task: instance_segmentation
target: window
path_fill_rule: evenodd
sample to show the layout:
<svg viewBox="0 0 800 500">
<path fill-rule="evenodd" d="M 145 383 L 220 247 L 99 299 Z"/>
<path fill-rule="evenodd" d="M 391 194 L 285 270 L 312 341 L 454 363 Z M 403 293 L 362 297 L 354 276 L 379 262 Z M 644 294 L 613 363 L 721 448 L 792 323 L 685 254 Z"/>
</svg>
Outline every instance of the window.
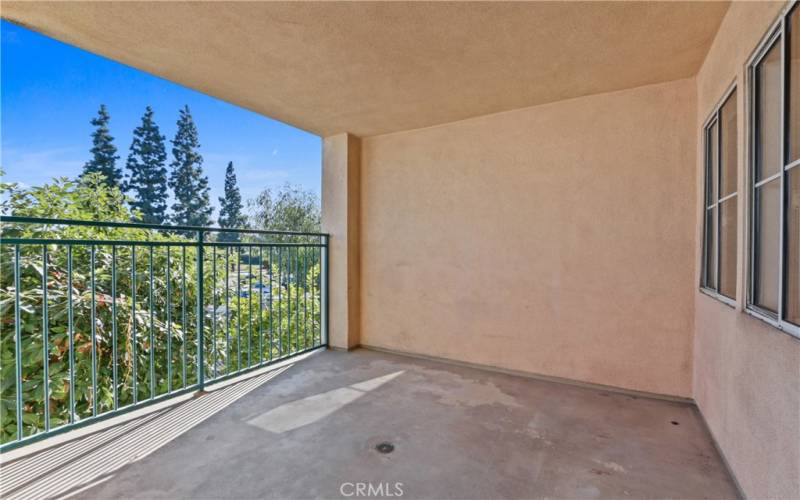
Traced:
<svg viewBox="0 0 800 500">
<path fill-rule="evenodd" d="M 737 166 L 738 162 L 737 143 L 737 107 L 736 88 L 727 92 L 720 105 L 715 109 L 704 128 L 705 160 L 705 199 L 702 282 L 703 289 L 727 302 L 731 302 L 735 298 L 737 282 Z"/>
<path fill-rule="evenodd" d="M 750 66 L 752 118 L 751 143 L 750 284 L 747 309 L 778 327 L 796 336 L 800 336 L 800 53 L 800 8 L 792 8 L 780 20 L 775 30 L 758 52 Z"/>
</svg>

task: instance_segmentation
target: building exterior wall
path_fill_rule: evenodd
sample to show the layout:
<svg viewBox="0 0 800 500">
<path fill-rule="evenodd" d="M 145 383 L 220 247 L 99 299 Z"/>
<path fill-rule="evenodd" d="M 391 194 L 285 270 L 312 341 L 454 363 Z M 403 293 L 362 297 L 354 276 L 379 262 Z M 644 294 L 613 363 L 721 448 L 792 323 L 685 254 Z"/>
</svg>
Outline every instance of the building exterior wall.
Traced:
<svg viewBox="0 0 800 500">
<path fill-rule="evenodd" d="M 595 95 L 418 130 L 365 138 L 362 145 L 361 224 L 361 344 L 552 376 L 670 395 L 691 397 L 694 306 L 695 189 L 694 180 L 696 89 L 693 79 Z"/>
<path fill-rule="evenodd" d="M 698 145 L 696 164 L 696 239 L 694 294 L 695 300 L 694 397 L 722 451 L 746 495 L 752 498 L 800 498 L 800 341 L 743 312 L 746 290 L 748 179 L 747 145 L 746 62 L 785 4 L 734 2 L 730 7 L 706 59 L 697 76 L 698 113 L 695 128 Z M 703 123 L 725 91 L 735 81 L 737 85 L 739 149 L 738 258 L 737 306 L 730 307 L 700 292 L 699 288 L 702 247 L 703 149 L 700 140 Z"/>
</svg>

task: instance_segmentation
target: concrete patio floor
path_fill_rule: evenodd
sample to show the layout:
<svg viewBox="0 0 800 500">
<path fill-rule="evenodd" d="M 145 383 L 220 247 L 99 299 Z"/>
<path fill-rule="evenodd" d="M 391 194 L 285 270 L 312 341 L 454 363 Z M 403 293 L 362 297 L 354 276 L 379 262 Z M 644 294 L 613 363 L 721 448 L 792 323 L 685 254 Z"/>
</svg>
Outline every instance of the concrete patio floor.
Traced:
<svg viewBox="0 0 800 500">
<path fill-rule="evenodd" d="M 60 496 L 71 493 L 80 498 L 357 498 L 359 492 L 426 499 L 567 498 L 737 498 L 737 492 L 696 410 L 689 404 L 644 398 L 359 349 L 351 353 L 322 352 L 125 422 L 4 464 L 2 497 Z M 378 443 L 392 442 L 395 451 L 383 455 L 374 449 Z"/>
</svg>

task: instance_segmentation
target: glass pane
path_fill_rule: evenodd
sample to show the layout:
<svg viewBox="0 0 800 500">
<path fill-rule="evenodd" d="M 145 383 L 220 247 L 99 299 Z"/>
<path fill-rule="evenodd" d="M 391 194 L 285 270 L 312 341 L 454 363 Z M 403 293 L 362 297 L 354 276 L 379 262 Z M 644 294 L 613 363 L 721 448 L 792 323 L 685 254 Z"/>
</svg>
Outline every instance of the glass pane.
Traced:
<svg viewBox="0 0 800 500">
<path fill-rule="evenodd" d="M 779 172 L 781 165 L 780 102 L 781 104 L 780 59 L 780 44 L 778 40 L 772 47 L 756 68 L 756 101 L 758 109 L 756 111 L 756 182 Z"/>
<path fill-rule="evenodd" d="M 707 157 L 706 174 L 706 207 L 717 201 L 717 186 L 718 182 L 717 177 L 718 173 L 717 154 L 718 150 L 717 143 L 718 134 L 717 129 L 717 123 L 715 122 L 707 129 L 706 136 Z"/>
<path fill-rule="evenodd" d="M 737 196 L 720 203 L 720 264 L 719 289 L 720 293 L 730 298 L 735 298 L 736 294 L 737 272 Z"/>
<path fill-rule="evenodd" d="M 788 196 L 786 217 L 787 221 L 786 246 L 786 273 L 785 294 L 786 298 L 784 319 L 800 326 L 800 167 L 795 167 L 787 172 L 786 180 Z"/>
<path fill-rule="evenodd" d="M 709 288 L 717 290 L 716 275 L 716 222 L 717 220 L 716 207 L 706 211 L 706 219 L 705 226 L 706 230 L 705 243 L 705 261 L 706 265 L 704 277 L 704 285 Z"/>
<path fill-rule="evenodd" d="M 755 293 L 754 298 L 757 306 L 777 313 L 778 301 L 779 227 L 780 205 L 780 179 L 776 179 L 756 189 L 756 201 L 755 252 Z"/>
<path fill-rule="evenodd" d="M 737 150 L 737 109 L 736 92 L 734 91 L 725 102 L 720 111 L 721 141 L 721 191 L 720 198 L 737 191 L 737 161 L 738 157 Z"/>
<path fill-rule="evenodd" d="M 789 139 L 789 157 L 786 162 L 789 163 L 800 158 L 800 8 L 794 8 L 788 20 L 789 32 L 788 36 L 789 64 L 789 111 L 787 132 Z"/>
</svg>

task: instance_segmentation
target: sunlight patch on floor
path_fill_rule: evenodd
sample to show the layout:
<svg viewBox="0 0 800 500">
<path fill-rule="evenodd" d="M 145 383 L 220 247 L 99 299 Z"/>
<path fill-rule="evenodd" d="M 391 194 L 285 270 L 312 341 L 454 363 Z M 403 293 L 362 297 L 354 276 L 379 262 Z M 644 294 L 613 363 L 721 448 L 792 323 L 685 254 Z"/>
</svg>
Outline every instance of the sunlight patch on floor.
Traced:
<svg viewBox="0 0 800 500">
<path fill-rule="evenodd" d="M 323 393 L 310 396 L 284 404 L 247 421 L 247 423 L 263 430 L 278 434 L 296 429 L 318 421 L 324 418 L 404 373 L 404 371 L 399 371 L 364 381 L 343 388 L 339 388 Z"/>
</svg>

